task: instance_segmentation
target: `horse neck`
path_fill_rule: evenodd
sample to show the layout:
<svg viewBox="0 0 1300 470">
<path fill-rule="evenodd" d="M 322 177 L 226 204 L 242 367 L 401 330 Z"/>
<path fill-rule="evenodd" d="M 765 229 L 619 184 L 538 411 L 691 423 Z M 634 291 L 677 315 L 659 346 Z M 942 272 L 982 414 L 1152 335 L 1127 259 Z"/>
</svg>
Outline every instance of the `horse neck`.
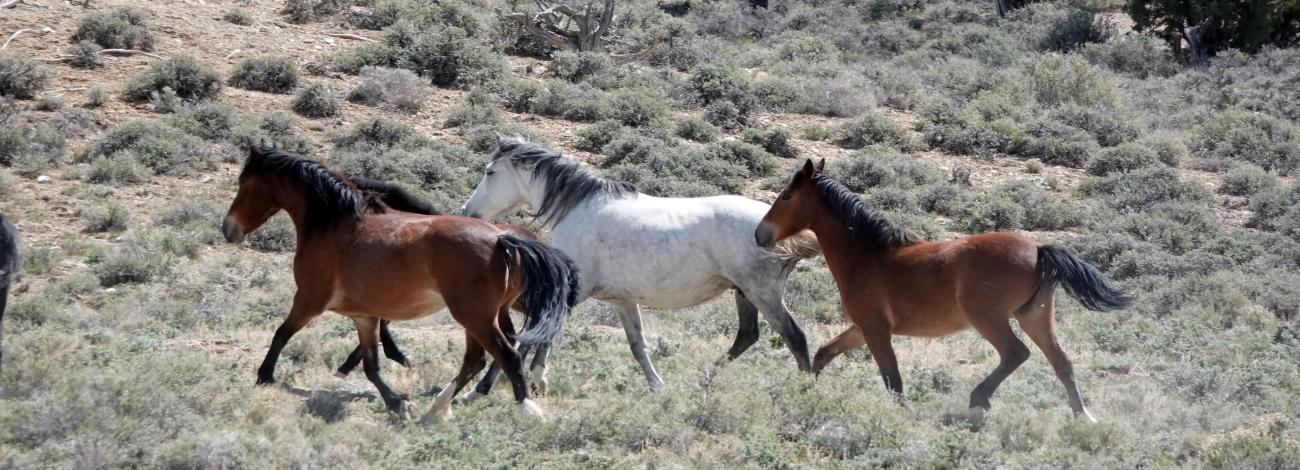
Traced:
<svg viewBox="0 0 1300 470">
<path fill-rule="evenodd" d="M 883 254 L 891 248 L 873 249 L 860 245 L 854 238 L 846 225 L 819 207 L 809 228 L 816 235 L 825 260 L 834 278 L 839 282 L 847 278 L 848 273 L 878 264 L 884 260 Z"/>
<path fill-rule="evenodd" d="M 305 231 L 308 199 L 307 193 L 308 189 L 298 182 L 294 181 L 288 181 L 276 185 L 277 189 L 275 196 L 282 209 L 288 214 L 294 224 L 299 246 L 305 241 L 307 232 Z"/>
</svg>

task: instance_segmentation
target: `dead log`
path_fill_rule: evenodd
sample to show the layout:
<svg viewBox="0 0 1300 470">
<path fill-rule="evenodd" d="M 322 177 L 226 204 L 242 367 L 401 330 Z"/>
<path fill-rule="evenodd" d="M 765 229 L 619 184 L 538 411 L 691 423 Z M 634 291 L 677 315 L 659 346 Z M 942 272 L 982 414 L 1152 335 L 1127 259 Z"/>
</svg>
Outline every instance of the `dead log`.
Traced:
<svg viewBox="0 0 1300 470">
<path fill-rule="evenodd" d="M 39 30 L 27 28 L 20 29 L 14 33 L 0 46 L 0 50 L 7 48 L 9 44 L 19 37 L 25 34 L 38 34 L 43 35 L 51 33 L 55 30 L 49 27 L 44 27 Z"/>
</svg>

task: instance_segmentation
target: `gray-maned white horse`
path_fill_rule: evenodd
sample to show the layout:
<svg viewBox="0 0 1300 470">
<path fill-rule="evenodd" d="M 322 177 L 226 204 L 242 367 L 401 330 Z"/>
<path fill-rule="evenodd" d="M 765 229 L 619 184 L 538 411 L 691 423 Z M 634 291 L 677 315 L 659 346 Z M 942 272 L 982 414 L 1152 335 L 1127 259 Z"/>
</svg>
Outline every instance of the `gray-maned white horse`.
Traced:
<svg viewBox="0 0 1300 470">
<path fill-rule="evenodd" d="M 740 328 L 726 359 L 735 359 L 758 339 L 757 313 L 761 311 L 792 352 L 800 370 L 810 370 L 807 342 L 782 298 L 788 276 L 799 260 L 818 254 L 816 239 L 809 234 L 794 237 L 770 251 L 757 247 L 752 234 L 770 205 L 740 196 L 688 198 L 661 198 L 642 194 L 630 185 L 601 178 L 578 162 L 518 137 L 498 137 L 498 146 L 485 170 L 485 174 L 462 210 L 463 215 L 487 219 L 524 204 L 551 230 L 551 243 L 574 259 L 580 274 L 579 302 L 591 297 L 609 303 L 618 310 L 632 351 L 653 391 L 661 391 L 663 384 L 646 351 L 640 307 L 675 309 L 701 304 L 735 287 Z M 530 376 L 540 392 L 545 393 L 545 360 L 547 349 L 538 349 Z M 498 371 L 495 365 L 466 400 L 488 394 Z"/>
</svg>

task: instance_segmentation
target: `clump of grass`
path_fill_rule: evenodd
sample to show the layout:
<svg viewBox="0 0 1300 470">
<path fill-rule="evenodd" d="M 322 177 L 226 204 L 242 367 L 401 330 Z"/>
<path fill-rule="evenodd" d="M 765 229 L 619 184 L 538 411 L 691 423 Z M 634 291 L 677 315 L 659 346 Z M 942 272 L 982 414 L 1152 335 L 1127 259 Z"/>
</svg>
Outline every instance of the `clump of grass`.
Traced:
<svg viewBox="0 0 1300 470">
<path fill-rule="evenodd" d="M 299 80 L 298 66 L 292 59 L 284 57 L 264 57 L 247 59 L 238 63 L 228 79 L 228 83 L 233 87 L 250 90 L 284 94 L 292 91 L 297 87 Z"/>
<path fill-rule="evenodd" d="M 674 134 L 682 138 L 696 142 L 707 143 L 717 140 L 721 134 L 721 129 L 698 116 L 691 116 L 678 120 L 674 130 Z"/>
<path fill-rule="evenodd" d="M 29 99 L 34 97 L 36 93 L 46 86 L 50 78 L 49 73 L 45 67 L 36 60 L 23 58 L 0 53 L 0 97 L 11 97 L 21 99 Z"/>
<path fill-rule="evenodd" d="M 253 24 L 254 20 L 251 14 L 245 10 L 236 8 L 223 14 L 222 19 L 226 22 L 242 26 L 249 26 Z"/>
<path fill-rule="evenodd" d="M 501 55 L 460 27 L 442 23 L 419 25 L 409 22 L 399 22 L 388 29 L 385 44 L 366 45 L 336 57 L 334 62 L 335 68 L 348 73 L 356 73 L 366 66 L 401 67 L 420 73 L 436 86 L 466 89 L 474 86 L 493 82 L 506 75 L 506 64 Z"/>
<path fill-rule="evenodd" d="M 82 162 L 92 162 L 99 157 L 116 157 L 119 153 L 128 155 L 156 174 L 176 174 L 209 169 L 215 166 L 216 160 L 203 140 L 171 125 L 155 120 L 139 120 L 128 122 L 113 128 L 101 135 L 87 147 L 78 152 L 76 160 Z"/>
<path fill-rule="evenodd" d="M 1097 176 L 1105 176 L 1111 174 L 1131 171 L 1160 164 L 1156 153 L 1143 145 L 1134 143 L 1127 143 L 1119 146 L 1105 149 L 1088 160 L 1084 167 L 1088 173 Z"/>
<path fill-rule="evenodd" d="M 340 108 L 334 91 L 326 85 L 321 83 L 311 83 L 297 91 L 290 108 L 296 113 L 302 116 L 312 118 L 332 117 L 340 113 Z"/>
<path fill-rule="evenodd" d="M 408 114 L 417 114 L 427 99 L 428 93 L 425 83 L 415 73 L 408 70 L 380 67 L 366 67 L 361 70 L 361 82 L 347 94 L 347 101 L 373 106 L 384 106 Z"/>
<path fill-rule="evenodd" d="M 157 241 L 149 237 L 137 234 L 123 242 L 114 250 L 93 261 L 92 271 L 99 280 L 100 286 L 109 287 L 131 283 L 143 283 L 151 281 L 166 270 L 171 261 L 169 253 L 161 249 Z"/>
<path fill-rule="evenodd" d="M 577 141 L 573 144 L 576 149 L 592 152 L 601 152 L 603 148 L 611 142 L 630 132 L 630 130 L 620 122 L 612 119 L 601 121 L 588 125 L 577 132 Z"/>
<path fill-rule="evenodd" d="M 788 131 L 778 128 L 761 129 L 753 128 L 749 128 L 743 133 L 742 138 L 744 141 L 761 147 L 768 152 L 782 158 L 796 158 L 799 154 L 798 150 L 791 142 L 792 137 Z"/>
<path fill-rule="evenodd" d="M 152 14 L 144 9 L 132 7 L 120 7 L 108 11 L 90 13 L 79 18 L 77 28 L 72 37 L 73 41 L 90 41 L 104 48 L 129 49 L 152 51 L 155 40 L 149 18 Z"/>
<path fill-rule="evenodd" d="M 63 96 L 57 93 L 44 93 L 36 102 L 35 109 L 41 111 L 55 111 L 61 109 L 64 104 Z"/>
<path fill-rule="evenodd" d="M 109 157 L 99 157 L 94 160 L 85 178 L 87 182 L 102 184 L 129 184 L 136 183 L 142 180 L 144 175 L 144 170 L 134 157 L 128 153 L 122 153 Z"/>
<path fill-rule="evenodd" d="M 222 81 L 220 75 L 212 68 L 203 64 L 192 56 L 183 55 L 166 60 L 156 62 L 146 71 L 132 79 L 123 94 L 125 100 L 136 102 L 147 101 L 160 95 L 172 94 L 184 102 L 193 102 L 216 98 L 222 89 Z"/>
<path fill-rule="evenodd" d="M 1276 187 L 1278 183 L 1276 177 L 1259 166 L 1247 163 L 1241 163 L 1232 167 L 1224 174 L 1222 183 L 1218 189 L 1220 193 L 1238 196 L 1252 196 L 1263 191 Z"/>
<path fill-rule="evenodd" d="M 64 154 L 67 143 L 65 134 L 48 125 L 32 125 L 24 123 L 0 126 L 0 165 L 7 166 L 17 173 L 27 176 L 35 176 L 46 170 Z"/>
<path fill-rule="evenodd" d="M 270 219 L 250 235 L 247 240 L 248 246 L 258 251 L 279 253 L 280 252 L 291 252 L 296 249 L 297 233 L 291 219 L 285 213 L 279 213 Z"/>
</svg>

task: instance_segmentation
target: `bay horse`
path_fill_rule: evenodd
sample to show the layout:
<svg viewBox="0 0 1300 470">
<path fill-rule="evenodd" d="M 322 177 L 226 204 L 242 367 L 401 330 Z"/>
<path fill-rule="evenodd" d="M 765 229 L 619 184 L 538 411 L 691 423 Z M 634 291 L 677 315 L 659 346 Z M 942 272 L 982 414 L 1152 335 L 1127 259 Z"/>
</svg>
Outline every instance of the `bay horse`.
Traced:
<svg viewBox="0 0 1300 470">
<path fill-rule="evenodd" d="M 814 232 L 839 291 L 844 311 L 852 326 L 816 352 L 812 369 L 818 373 L 836 356 L 866 344 L 877 364 L 887 389 L 901 397 L 903 386 L 890 336 L 942 337 L 972 327 L 996 348 L 1001 360 L 996 369 L 970 393 L 970 408 L 988 410 L 991 396 L 1003 380 L 1029 358 L 1030 351 L 1015 335 L 1008 321 L 1012 316 L 1047 358 L 1065 388 L 1074 414 L 1095 422 L 1080 396 L 1070 361 L 1057 340 L 1053 310 L 1057 282 L 1087 309 L 1103 311 L 1126 307 L 1132 300 L 1113 286 L 1092 266 L 1060 247 L 1041 244 L 1015 233 L 982 233 L 943 242 L 928 242 L 890 223 L 884 215 L 865 205 L 855 193 L 823 173 L 824 159 L 815 166 L 810 159 L 795 174 L 753 233 L 758 246 L 768 246 L 808 228 Z"/>
<path fill-rule="evenodd" d="M 504 366 L 521 409 L 540 416 L 543 411 L 529 398 L 520 356 L 506 331 L 510 331 L 508 308 L 519 299 L 529 312 L 517 340 L 524 344 L 548 344 L 560 335 L 564 320 L 575 301 L 578 271 L 561 251 L 475 219 L 455 216 L 429 216 L 391 210 L 379 200 L 365 198 L 351 181 L 314 160 L 264 147 L 252 148 L 239 177 L 239 189 L 222 225 L 226 240 L 237 244 L 281 209 L 289 213 L 298 234 L 293 268 L 297 287 L 289 315 L 276 332 L 257 376 L 257 384 L 273 384 L 276 362 L 283 347 L 296 332 L 327 309 L 351 318 L 357 328 L 366 377 L 376 386 L 388 409 L 404 420 L 410 417 L 410 405 L 387 385 L 379 374 L 378 353 L 380 320 L 412 320 L 449 308 L 453 318 L 466 329 L 466 350 L 461 370 L 448 386 L 440 392 L 422 422 L 449 418 L 451 401 L 468 380 L 483 368 L 485 351 Z"/>
<path fill-rule="evenodd" d="M 736 359 L 758 339 L 758 315 L 760 311 L 783 339 L 801 370 L 811 370 L 806 339 L 783 299 L 787 278 L 799 260 L 816 255 L 816 245 L 810 234 L 793 237 L 770 250 L 756 248 L 748 235 L 769 207 L 764 203 L 738 196 L 690 198 L 661 198 L 639 193 L 631 184 L 603 179 L 581 163 L 521 138 L 498 135 L 496 148 L 482 178 L 461 211 L 468 216 L 488 219 L 517 206 L 528 206 L 551 232 L 552 244 L 573 258 L 581 273 L 579 300 L 594 298 L 611 304 L 619 312 L 629 345 L 652 391 L 658 392 L 665 386 L 647 354 L 641 318 L 641 306 L 669 309 L 687 308 L 707 301 L 734 287 L 740 327 L 733 344 L 722 361 Z M 545 387 L 545 358 L 550 348 L 540 345 L 532 372 L 534 384 Z M 496 376 L 494 367 L 467 398 L 472 399 L 488 393 Z"/>
<path fill-rule="evenodd" d="M 4 215 L 0 213 L 0 368 L 3 364 L 3 351 L 2 342 L 3 334 L 2 327 L 10 286 L 15 281 L 21 266 L 21 260 L 19 252 L 20 239 L 16 229 Z"/>
<path fill-rule="evenodd" d="M 347 177 L 366 197 L 376 199 L 384 205 L 393 210 L 424 215 L 445 215 L 441 211 L 407 191 L 401 186 L 388 182 L 362 177 Z M 397 345 L 389 326 L 390 320 L 380 320 L 380 346 L 387 358 L 405 367 L 410 367 L 410 361 Z M 358 345 L 337 369 L 335 375 L 340 378 L 348 376 L 361 362 L 363 357 L 363 349 Z M 534 240 L 541 240 L 536 234 L 525 227 L 509 224 L 495 224 L 501 229 L 513 232 L 522 237 Z M 525 313 L 523 308 L 517 301 L 512 310 Z M 514 333 L 507 331 L 508 336 Z M 535 357 L 534 362 L 539 361 Z"/>
</svg>

